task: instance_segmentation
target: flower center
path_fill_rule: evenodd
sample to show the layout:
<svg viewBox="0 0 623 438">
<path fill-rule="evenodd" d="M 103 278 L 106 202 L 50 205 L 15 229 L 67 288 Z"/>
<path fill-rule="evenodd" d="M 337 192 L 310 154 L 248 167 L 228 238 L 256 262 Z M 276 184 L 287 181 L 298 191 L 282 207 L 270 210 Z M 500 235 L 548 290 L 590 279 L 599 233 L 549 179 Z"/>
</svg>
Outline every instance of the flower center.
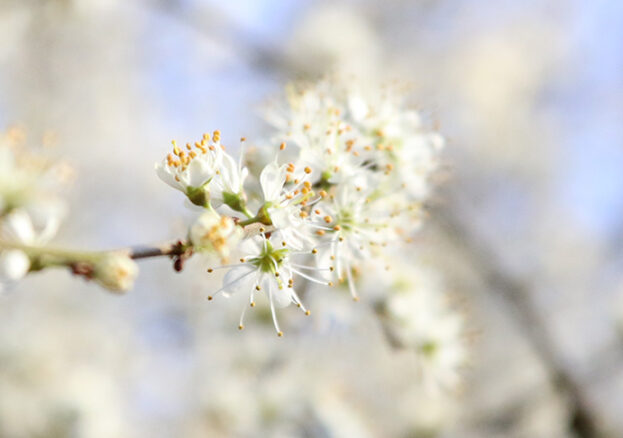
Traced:
<svg viewBox="0 0 623 438">
<path fill-rule="evenodd" d="M 343 209 L 338 212 L 336 220 L 337 224 L 339 224 L 341 228 L 344 232 L 348 232 L 353 230 L 357 225 L 355 218 L 353 214 L 350 210 Z"/>
<path fill-rule="evenodd" d="M 283 261 L 287 257 L 289 252 L 287 248 L 278 249 L 274 249 L 273 245 L 267 240 L 265 247 L 259 255 L 249 260 L 250 263 L 256 267 L 262 272 L 275 274 L 282 265 Z"/>
</svg>

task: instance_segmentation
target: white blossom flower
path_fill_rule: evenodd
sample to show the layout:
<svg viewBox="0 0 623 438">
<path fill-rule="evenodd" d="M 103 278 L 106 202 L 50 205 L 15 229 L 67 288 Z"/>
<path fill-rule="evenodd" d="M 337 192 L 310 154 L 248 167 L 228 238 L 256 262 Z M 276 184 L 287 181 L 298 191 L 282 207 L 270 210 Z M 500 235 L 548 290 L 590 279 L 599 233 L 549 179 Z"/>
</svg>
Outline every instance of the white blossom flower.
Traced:
<svg viewBox="0 0 623 438">
<path fill-rule="evenodd" d="M 461 372 L 467 361 L 467 354 L 462 315 L 449 306 L 441 280 L 435 272 L 420 265 L 403 267 L 408 270 L 397 274 L 394 268 L 395 283 L 384 305 L 384 315 L 389 329 L 401 346 L 414 349 L 416 353 L 418 371 L 427 390 L 434 392 L 456 389 L 461 380 Z"/>
<path fill-rule="evenodd" d="M 194 249 L 198 251 L 204 251 L 218 254 L 221 259 L 226 262 L 232 250 L 242 238 L 243 232 L 242 228 L 236 225 L 230 217 L 220 215 L 214 211 L 209 211 L 202 214 L 191 227 L 189 231 L 189 237 Z"/>
<path fill-rule="evenodd" d="M 308 315 L 311 314 L 304 306 L 296 293 L 294 286 L 294 275 L 299 276 L 311 281 L 327 285 L 333 284 L 313 277 L 302 271 L 307 270 L 317 271 L 316 268 L 300 265 L 292 261 L 292 256 L 299 253 L 291 251 L 288 247 L 281 247 L 272 240 L 262 235 L 245 240 L 243 249 L 245 256 L 241 258 L 241 264 L 227 265 L 219 267 L 229 269 L 223 280 L 223 286 L 213 294 L 207 297 L 211 300 L 220 293 L 226 296 L 241 291 L 249 292 L 249 303 L 251 307 L 255 307 L 255 294 L 264 291 L 268 299 L 275 328 L 279 336 L 283 335 L 277 320 L 275 308 L 282 308 L 294 303 Z M 240 318 L 239 329 L 244 328 L 245 307 Z M 212 267 L 207 272 L 213 272 Z"/>
<path fill-rule="evenodd" d="M 278 129 L 277 137 L 293 142 L 299 149 L 297 164 L 312 167 L 317 177 L 334 184 L 364 172 L 387 176 L 379 179 L 380 190 L 385 193 L 403 192 L 410 201 L 423 201 L 430 193 L 430 176 L 438 167 L 438 155 L 443 146 L 443 138 L 435 132 L 426 128 L 419 114 L 406 106 L 403 89 L 395 85 L 379 89 L 371 86 L 363 87 L 355 81 L 333 81 L 325 80 L 315 84 L 291 89 L 288 94 L 288 106 L 284 108 L 274 108 L 266 113 L 266 119 Z"/>
<path fill-rule="evenodd" d="M 359 171 L 363 163 L 363 158 L 357 153 L 353 153 L 352 149 L 357 140 L 359 134 L 342 118 L 343 108 L 334 98 L 331 94 L 315 87 L 299 89 L 291 89 L 288 95 L 289 107 L 280 109 L 278 108 L 266 113 L 267 120 L 279 129 L 277 137 L 281 138 L 297 147 L 298 155 L 295 160 L 297 167 L 310 167 L 314 172 L 313 183 L 322 180 L 334 183 L 351 176 Z"/>
<path fill-rule="evenodd" d="M 367 195 L 372 189 L 356 185 L 350 181 L 346 181 L 336 187 L 335 193 L 330 196 L 330 201 L 321 204 L 320 206 L 326 214 L 323 219 L 332 228 L 326 233 L 321 232 L 328 247 L 323 252 L 328 251 L 335 264 L 335 271 L 340 281 L 346 280 L 353 299 L 358 300 L 353 271 L 358 262 L 370 258 L 373 254 L 373 248 L 380 248 L 395 238 L 394 234 L 389 225 L 388 213 L 374 208 L 374 204 Z"/>
<path fill-rule="evenodd" d="M 0 215 L 6 214 L 15 209 L 28 210 L 30 214 L 36 212 L 38 217 L 43 213 L 49 217 L 53 212 L 60 219 L 64 211 L 64 205 L 55 192 L 67 178 L 66 167 L 43 156 L 31 153 L 21 144 L 20 140 L 16 139 L 16 134 L 10 132 L 0 138 Z"/>
<path fill-rule="evenodd" d="M 127 254 L 123 253 L 111 252 L 103 255 L 95 262 L 93 272 L 93 279 L 102 286 L 111 291 L 116 292 L 124 292 L 129 290 L 133 287 L 135 279 L 138 274 L 138 266 Z"/>
<path fill-rule="evenodd" d="M 162 181 L 185 194 L 194 205 L 206 206 L 210 199 L 210 189 L 209 185 L 217 173 L 221 165 L 223 152 L 220 143 L 220 131 L 215 131 L 211 141 L 209 134 L 205 134 L 202 140 L 192 145 L 188 143 L 185 150 L 177 146 L 177 142 L 173 141 L 173 153 L 168 154 L 161 163 L 155 165 L 156 172 Z"/>
<path fill-rule="evenodd" d="M 37 229 L 33 223 L 30 216 L 22 209 L 12 211 L 0 219 L 0 241 L 4 241 L 9 244 L 13 244 L 31 246 L 40 246 L 47 242 L 55 233 L 58 226 L 58 222 L 56 217 L 51 218 L 44 224 L 43 228 Z M 24 277 L 30 269 L 30 259 L 24 251 L 18 248 L 3 249 L 0 244 L 0 289 L 3 289 L 2 284 L 9 286 Z"/>
<path fill-rule="evenodd" d="M 263 209 L 268 221 L 274 226 L 283 243 L 294 249 L 300 250 L 313 247 L 314 241 L 311 229 L 315 227 L 308 215 L 302 208 L 308 205 L 313 205 L 310 201 L 314 194 L 311 190 L 311 183 L 305 180 L 312 171 L 307 167 L 300 179 L 292 177 L 294 167 L 290 165 L 279 165 L 275 160 L 264 167 L 260 176 L 260 184 L 263 196 Z M 284 187 L 289 178 L 294 180 L 294 186 L 286 191 Z"/>
<path fill-rule="evenodd" d="M 388 177 L 390 188 L 394 190 L 399 188 L 412 200 L 424 200 L 429 194 L 430 185 L 429 177 L 438 168 L 439 154 L 444 144 L 443 138 L 436 132 L 426 128 L 419 113 L 407 108 L 404 97 L 406 92 L 397 85 L 388 86 L 379 92 L 373 87 L 366 87 L 367 94 L 361 91 L 362 87 L 346 86 L 344 93 L 348 110 L 346 116 L 347 121 L 360 132 L 366 146 L 363 151 L 367 160 L 374 162 L 378 171 L 385 173 Z"/>
<path fill-rule="evenodd" d="M 246 205 L 246 199 L 244 191 L 244 184 L 248 174 L 248 169 L 242 165 L 243 153 L 240 154 L 240 158 L 238 162 L 228 154 L 223 151 L 218 175 L 211 187 L 211 194 L 212 204 L 216 207 L 224 204 L 236 211 L 240 211 L 249 215 Z M 242 143 L 245 143 L 243 138 Z"/>
</svg>

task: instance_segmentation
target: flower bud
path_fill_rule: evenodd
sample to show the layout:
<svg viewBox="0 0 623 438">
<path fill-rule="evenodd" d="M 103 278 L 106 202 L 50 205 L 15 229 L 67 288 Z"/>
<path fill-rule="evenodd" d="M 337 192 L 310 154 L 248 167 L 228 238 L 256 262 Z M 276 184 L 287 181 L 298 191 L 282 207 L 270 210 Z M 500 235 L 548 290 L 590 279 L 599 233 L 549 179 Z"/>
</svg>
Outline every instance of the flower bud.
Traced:
<svg viewBox="0 0 623 438">
<path fill-rule="evenodd" d="M 241 228 L 237 226 L 231 218 L 220 215 L 212 210 L 201 215 L 194 224 L 190 227 L 189 237 L 196 250 L 217 253 L 221 259 L 225 260 L 229 257 L 232 248 L 235 247 L 240 240 L 243 233 Z"/>
<path fill-rule="evenodd" d="M 109 290 L 115 292 L 123 292 L 127 291 L 133 287 L 135 279 L 138 273 L 138 266 L 127 254 L 118 252 L 116 253 L 107 253 L 95 263 L 93 273 L 93 279 L 99 284 Z"/>
<path fill-rule="evenodd" d="M 30 267 L 30 261 L 27 255 L 22 251 L 15 249 L 0 251 L 0 291 L 3 291 L 3 284 L 8 285 L 19 280 L 26 275 Z"/>
</svg>

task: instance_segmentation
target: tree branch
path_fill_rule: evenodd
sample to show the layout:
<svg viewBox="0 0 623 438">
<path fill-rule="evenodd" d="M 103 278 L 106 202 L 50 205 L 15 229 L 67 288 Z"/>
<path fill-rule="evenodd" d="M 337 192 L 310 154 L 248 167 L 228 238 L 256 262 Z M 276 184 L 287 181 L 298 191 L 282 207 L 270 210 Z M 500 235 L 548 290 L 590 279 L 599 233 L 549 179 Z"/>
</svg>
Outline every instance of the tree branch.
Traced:
<svg viewBox="0 0 623 438">
<path fill-rule="evenodd" d="M 466 226 L 451 212 L 446 209 L 436 215 L 438 223 L 445 234 L 461 245 L 474 269 L 481 274 L 483 279 L 489 286 L 488 290 L 504 300 L 507 306 L 512 307 L 514 311 L 509 313 L 514 316 L 535 351 L 546 368 L 553 386 L 563 393 L 570 403 L 570 427 L 577 436 L 583 438 L 602 438 L 610 436 L 599 422 L 596 414 L 582 386 L 566 368 L 558 353 L 554 343 L 535 306 L 530 299 L 530 293 L 536 287 L 527 280 L 516 278 L 497 263 L 498 257 Z"/>
</svg>

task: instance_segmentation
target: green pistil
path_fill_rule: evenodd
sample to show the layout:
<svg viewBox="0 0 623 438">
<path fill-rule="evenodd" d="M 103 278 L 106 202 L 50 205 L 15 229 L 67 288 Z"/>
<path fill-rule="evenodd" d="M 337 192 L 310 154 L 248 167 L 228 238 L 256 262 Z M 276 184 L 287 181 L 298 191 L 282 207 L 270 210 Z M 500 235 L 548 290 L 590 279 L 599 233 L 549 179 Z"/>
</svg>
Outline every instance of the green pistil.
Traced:
<svg viewBox="0 0 623 438">
<path fill-rule="evenodd" d="M 350 231 L 356 226 L 353 215 L 349 211 L 345 210 L 342 210 L 338 213 L 336 222 L 339 224 L 343 231 L 346 232 Z"/>
<path fill-rule="evenodd" d="M 418 347 L 419 351 L 423 354 L 430 357 L 434 355 L 438 349 L 438 345 L 435 342 L 431 341 L 427 341 L 429 342 L 425 342 Z"/>
<path fill-rule="evenodd" d="M 266 241 L 266 247 L 262 251 L 259 256 L 248 260 L 251 264 L 258 268 L 261 272 L 275 274 L 277 268 L 281 267 L 283 261 L 288 255 L 288 248 L 275 249 L 269 241 Z"/>
</svg>

